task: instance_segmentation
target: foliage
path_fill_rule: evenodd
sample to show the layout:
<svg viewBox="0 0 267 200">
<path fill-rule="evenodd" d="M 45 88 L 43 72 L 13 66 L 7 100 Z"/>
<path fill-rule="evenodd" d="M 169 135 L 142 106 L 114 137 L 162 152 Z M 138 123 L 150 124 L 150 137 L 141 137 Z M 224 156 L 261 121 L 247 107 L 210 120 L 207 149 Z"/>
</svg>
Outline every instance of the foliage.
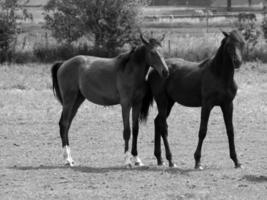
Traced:
<svg viewBox="0 0 267 200">
<path fill-rule="evenodd" d="M 28 3 L 28 0 L 0 0 L 0 54 L 0 62 L 9 61 L 12 59 L 12 55 L 14 52 L 14 50 L 16 42 L 16 34 L 19 33 L 19 21 L 21 20 L 32 19 L 32 16 L 29 12 L 28 14 L 27 10 L 22 6 Z"/>
<path fill-rule="evenodd" d="M 36 60 L 43 63 L 53 62 L 59 60 L 66 60 L 74 56 L 79 55 L 88 55 L 102 57 L 108 57 L 108 53 L 107 51 L 103 51 L 100 49 L 93 48 L 89 46 L 86 43 L 82 44 L 81 43 L 77 44 L 56 44 L 51 44 L 48 46 L 44 44 L 40 43 L 39 43 L 34 46 L 33 50 L 33 54 L 35 59 Z"/>
<path fill-rule="evenodd" d="M 180 1 L 174 0 L 152 0 L 152 5 L 182 5 L 199 6 L 210 6 L 212 4 L 212 0 L 178 0 Z"/>
<path fill-rule="evenodd" d="M 251 52 L 253 52 L 254 51 L 257 44 L 261 33 L 256 24 L 256 15 L 253 13 L 240 13 L 238 17 L 238 22 L 237 20 L 236 25 L 239 31 L 241 31 L 242 35 L 243 35 L 246 42 L 246 46 L 245 57 L 249 57 Z"/>
<path fill-rule="evenodd" d="M 89 38 L 93 36 L 94 38 L 96 48 L 104 48 L 111 52 L 118 48 L 122 47 L 126 43 L 131 43 L 139 27 L 141 6 L 148 4 L 148 0 L 50 0 L 45 7 L 46 14 L 45 17 L 47 28 L 51 30 L 54 37 L 61 43 L 70 43 L 78 39 L 83 36 Z"/>
<path fill-rule="evenodd" d="M 58 44 L 52 37 L 48 35 L 47 39 L 45 39 L 36 35 L 36 37 L 28 37 L 31 43 L 27 42 L 27 47 L 23 49 L 21 48 L 24 37 L 18 37 L 18 40 L 16 50 L 12 58 L 12 62 L 17 63 L 42 62 L 47 63 L 53 62 L 59 60 L 65 60 L 78 54 L 104 57 L 108 57 L 108 52 L 104 52 L 98 49 L 92 48 L 92 43 L 83 39 L 71 44 Z M 167 34 L 164 28 L 153 32 L 153 36 L 157 38 L 162 36 L 162 34 L 166 33 L 165 39 L 162 43 L 162 51 L 165 57 L 177 57 L 186 59 L 192 61 L 200 61 L 214 55 L 220 45 L 223 36 L 221 32 L 215 33 L 208 33 L 200 36 L 192 35 L 177 36 L 177 31 L 169 31 Z M 249 54 L 249 56 L 243 57 L 248 61 L 261 61 L 267 64 L 267 46 L 263 39 L 261 39 Z"/>
<path fill-rule="evenodd" d="M 267 42 L 267 17 L 266 15 L 263 19 L 262 24 L 261 26 L 264 37 Z"/>
</svg>

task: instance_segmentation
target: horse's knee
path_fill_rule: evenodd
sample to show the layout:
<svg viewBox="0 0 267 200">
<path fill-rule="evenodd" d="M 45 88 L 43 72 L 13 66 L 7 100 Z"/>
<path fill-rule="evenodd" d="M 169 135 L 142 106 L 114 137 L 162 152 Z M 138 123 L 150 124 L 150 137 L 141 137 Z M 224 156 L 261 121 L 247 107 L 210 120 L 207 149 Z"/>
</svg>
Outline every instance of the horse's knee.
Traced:
<svg viewBox="0 0 267 200">
<path fill-rule="evenodd" d="M 63 120 L 62 118 L 59 122 L 59 126 L 62 130 L 62 128 L 67 128 L 69 126 L 70 122 L 67 120 Z"/>
<path fill-rule="evenodd" d="M 123 136 L 124 140 L 129 141 L 130 137 L 130 129 L 124 129 L 123 132 Z"/>
</svg>

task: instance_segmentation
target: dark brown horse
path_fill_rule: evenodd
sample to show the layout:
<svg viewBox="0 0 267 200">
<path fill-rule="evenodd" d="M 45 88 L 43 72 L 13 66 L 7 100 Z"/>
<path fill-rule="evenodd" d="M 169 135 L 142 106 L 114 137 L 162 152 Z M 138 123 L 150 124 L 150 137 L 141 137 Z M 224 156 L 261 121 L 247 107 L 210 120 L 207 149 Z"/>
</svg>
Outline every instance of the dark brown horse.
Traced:
<svg viewBox="0 0 267 200">
<path fill-rule="evenodd" d="M 123 136 L 125 143 L 125 165 L 131 165 L 132 161 L 137 165 L 143 165 L 137 154 L 137 141 L 139 125 L 138 119 L 145 119 L 141 117 L 146 115 L 146 105 L 142 104 L 143 99 L 146 99 L 145 95 L 148 87 L 145 78 L 150 66 L 158 72 L 160 77 L 167 77 L 169 73 L 164 59 L 159 51 L 161 46 L 160 40 L 153 39 L 147 40 L 141 35 L 143 45 L 134 49 L 130 52 L 114 58 L 104 58 L 88 56 L 76 56 L 62 63 L 55 63 L 51 69 L 52 73 L 53 87 L 55 95 L 62 105 L 63 109 L 59 123 L 62 145 L 65 150 L 64 157 L 69 165 L 73 166 L 74 163 L 70 153 L 68 134 L 71 123 L 78 109 L 85 99 L 97 104 L 107 106 L 120 104 L 122 108 L 122 114 L 124 130 L 123 131 Z M 129 115 L 132 108 L 132 132 L 133 136 L 132 151 L 133 161 L 128 151 L 129 147 L 130 131 Z"/>
<path fill-rule="evenodd" d="M 161 154 L 161 138 L 162 136 L 166 151 L 166 157 L 169 162 L 170 167 L 174 166 L 170 149 L 167 137 L 168 137 L 167 123 L 166 121 L 175 102 L 188 107 L 201 107 L 201 119 L 199 133 L 199 141 L 194 156 L 196 169 L 202 169 L 201 163 L 200 161 L 202 144 L 206 135 L 209 116 L 211 111 L 214 106 L 220 106 L 222 111 L 229 141 L 230 156 L 237 168 L 241 166 L 237 158 L 234 140 L 234 130 L 232 121 L 233 109 L 233 100 L 236 94 L 237 86 L 234 80 L 234 70 L 242 65 L 242 53 L 245 43 L 243 38 L 239 32 L 235 30 L 229 33 L 223 32 L 225 36 L 215 56 L 200 63 L 186 61 L 182 59 L 167 59 L 166 61 L 169 67 L 170 75 L 167 79 L 163 79 L 157 74 L 155 70 L 152 70 L 148 77 L 149 84 L 158 109 L 158 114 L 154 121 L 155 125 L 155 149 L 154 153 L 157 159 L 158 165 L 163 165 Z"/>
</svg>

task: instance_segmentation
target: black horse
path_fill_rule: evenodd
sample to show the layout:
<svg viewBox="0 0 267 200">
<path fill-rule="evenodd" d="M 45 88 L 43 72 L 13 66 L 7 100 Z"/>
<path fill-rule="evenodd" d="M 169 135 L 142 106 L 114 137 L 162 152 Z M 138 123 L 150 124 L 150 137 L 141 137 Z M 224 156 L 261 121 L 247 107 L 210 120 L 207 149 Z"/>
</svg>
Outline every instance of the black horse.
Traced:
<svg viewBox="0 0 267 200">
<path fill-rule="evenodd" d="M 209 116 L 211 111 L 214 106 L 220 106 L 223 113 L 224 121 L 226 126 L 227 134 L 229 142 L 230 156 L 234 163 L 236 168 L 241 167 L 236 154 L 234 139 L 234 132 L 232 120 L 233 110 L 233 100 L 237 91 L 237 86 L 234 80 L 234 70 L 242 65 L 242 53 L 245 43 L 244 39 L 238 31 L 234 30 L 229 33 L 223 32 L 224 36 L 225 36 L 215 56 L 200 63 L 186 61 L 182 59 L 172 58 L 166 60 L 171 75 L 166 79 L 162 79 L 156 71 L 157 70 L 152 70 L 148 77 L 150 88 L 158 109 L 158 114 L 154 121 L 155 127 L 155 149 L 154 153 L 157 159 L 158 165 L 162 165 L 161 146 L 161 138 L 162 136 L 166 152 L 166 157 L 169 162 L 170 167 L 174 166 L 170 149 L 168 142 L 167 118 L 175 102 L 190 107 L 202 107 L 201 112 L 201 120 L 199 132 L 199 141 L 194 156 L 196 169 L 202 169 L 200 160 L 201 158 L 201 150 L 203 141 L 206 135 Z"/>
</svg>

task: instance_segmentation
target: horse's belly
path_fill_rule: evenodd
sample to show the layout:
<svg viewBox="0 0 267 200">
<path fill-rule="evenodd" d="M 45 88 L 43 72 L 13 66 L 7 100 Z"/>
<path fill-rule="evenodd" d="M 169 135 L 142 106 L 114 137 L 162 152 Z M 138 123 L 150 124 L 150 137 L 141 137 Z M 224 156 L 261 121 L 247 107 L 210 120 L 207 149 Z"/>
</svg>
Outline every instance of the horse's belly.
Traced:
<svg viewBox="0 0 267 200">
<path fill-rule="evenodd" d="M 180 94 L 178 95 L 173 97 L 174 100 L 178 103 L 184 106 L 191 107 L 200 107 L 201 105 L 201 97 L 197 95 L 190 95 L 184 94 Z"/>
<path fill-rule="evenodd" d="M 171 87 L 169 87 L 168 93 L 172 98 L 174 101 L 182 105 L 190 107 L 197 107 L 201 106 L 201 99 L 202 99 L 199 85 L 194 85 L 190 86 L 189 84 L 182 85 L 184 84 L 178 84 Z"/>
<path fill-rule="evenodd" d="M 95 91 L 91 90 L 89 91 L 88 89 L 88 92 L 82 92 L 86 99 L 93 103 L 100 105 L 108 106 L 113 105 L 115 105 L 119 103 L 119 96 L 112 94 L 108 95 L 107 93 L 103 92 Z"/>
<path fill-rule="evenodd" d="M 120 102 L 119 93 L 117 92 L 116 81 L 115 77 L 109 78 L 109 80 L 104 80 L 100 77 L 87 75 L 88 76 L 83 77 L 79 85 L 80 85 L 80 89 L 85 98 L 92 102 L 96 104 L 103 105 L 114 105 L 119 103 Z"/>
</svg>

